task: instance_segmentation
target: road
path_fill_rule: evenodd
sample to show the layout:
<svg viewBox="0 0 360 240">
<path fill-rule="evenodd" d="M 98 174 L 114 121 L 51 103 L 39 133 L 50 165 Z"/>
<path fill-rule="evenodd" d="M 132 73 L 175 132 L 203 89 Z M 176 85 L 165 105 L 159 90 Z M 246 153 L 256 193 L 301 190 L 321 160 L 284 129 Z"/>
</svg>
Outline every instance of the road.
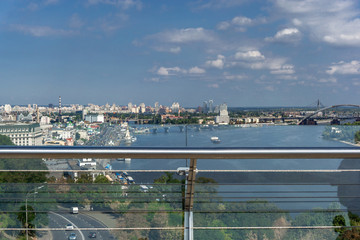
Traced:
<svg viewBox="0 0 360 240">
<path fill-rule="evenodd" d="M 74 226 L 74 230 L 60 231 L 52 231 L 52 235 L 54 240 L 63 239 L 68 239 L 68 237 L 72 232 L 76 233 L 77 239 L 82 240 L 89 239 L 89 232 L 96 232 L 97 236 L 96 239 L 103 239 L 105 240 L 110 239 L 114 239 L 112 235 L 111 235 L 109 231 L 95 231 L 83 230 L 85 231 L 76 230 L 76 228 L 102 228 L 106 227 L 105 225 L 93 218 L 83 214 L 77 214 L 65 213 L 57 214 L 59 213 L 49 212 L 49 228 L 65 228 L 67 224 L 71 224 Z"/>
</svg>

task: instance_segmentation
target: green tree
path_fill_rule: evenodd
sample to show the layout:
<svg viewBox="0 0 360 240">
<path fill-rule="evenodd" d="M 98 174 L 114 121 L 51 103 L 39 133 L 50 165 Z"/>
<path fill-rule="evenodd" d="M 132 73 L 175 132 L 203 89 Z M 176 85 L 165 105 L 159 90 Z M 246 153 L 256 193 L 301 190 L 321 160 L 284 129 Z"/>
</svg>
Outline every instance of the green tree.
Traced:
<svg viewBox="0 0 360 240">
<path fill-rule="evenodd" d="M 340 215 L 338 215 L 334 217 L 333 222 L 333 226 L 346 226 L 346 222 L 344 216 Z M 343 228 L 336 228 L 338 229 L 334 229 L 334 231 L 340 233 L 344 232 L 345 229 Z"/>
<path fill-rule="evenodd" d="M 356 143 L 360 142 L 360 131 L 357 131 L 355 134 L 354 139 L 355 143 Z"/>
<path fill-rule="evenodd" d="M 79 140 L 80 138 L 80 134 L 77 132 L 75 136 L 76 140 Z"/>
<path fill-rule="evenodd" d="M 14 144 L 9 137 L 8 137 L 4 135 L 0 135 L 0 145 L 14 145 Z"/>
<path fill-rule="evenodd" d="M 21 206 L 19 211 L 17 214 L 17 218 L 21 223 L 24 228 L 28 227 L 29 228 L 34 228 L 34 224 L 32 222 L 35 220 L 36 214 L 33 208 L 33 207 L 28 205 L 26 209 L 26 206 L 24 205 L 22 206 Z M 29 236 L 35 236 L 35 231 L 33 230 L 29 230 L 28 233 Z M 27 231 L 23 231 L 21 234 L 21 235 L 25 235 Z"/>
<path fill-rule="evenodd" d="M 110 181 L 103 175 L 98 175 L 95 180 L 94 183 L 110 183 Z"/>
<path fill-rule="evenodd" d="M 91 175 L 87 173 L 85 174 L 80 174 L 80 177 L 77 179 L 77 183 L 93 183 L 93 180 Z"/>
</svg>

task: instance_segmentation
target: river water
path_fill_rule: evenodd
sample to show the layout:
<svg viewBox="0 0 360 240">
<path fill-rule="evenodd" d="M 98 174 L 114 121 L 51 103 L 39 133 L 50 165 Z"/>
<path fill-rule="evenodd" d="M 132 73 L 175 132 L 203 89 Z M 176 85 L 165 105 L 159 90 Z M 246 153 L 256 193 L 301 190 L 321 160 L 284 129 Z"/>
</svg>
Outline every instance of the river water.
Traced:
<svg viewBox="0 0 360 240">
<path fill-rule="evenodd" d="M 187 145 L 190 147 L 286 147 L 352 147 L 341 142 L 328 140 L 323 139 L 322 134 L 324 130 L 324 126 L 292 126 L 270 126 L 239 128 L 229 127 L 216 130 L 203 130 L 197 131 L 191 127 L 187 133 Z M 198 160 L 198 169 L 295 169 L 337 169 L 341 160 L 333 159 L 290 160 L 276 160 L 253 159 L 249 160 Z M 180 132 L 178 127 L 173 127 L 168 134 L 161 129 L 155 134 L 136 135 L 137 141 L 131 144 L 132 147 L 185 147 L 186 141 L 185 131 Z M 114 169 L 175 169 L 185 164 L 185 160 L 175 160 L 173 159 L 157 160 L 133 159 L 130 164 L 119 162 L 113 162 Z M 210 140 L 211 136 L 216 136 L 220 138 L 221 144 L 213 144 Z"/>
<path fill-rule="evenodd" d="M 360 190 L 358 186 L 351 185 L 360 178 L 358 173 L 198 173 L 197 177 L 203 176 L 215 179 L 220 185 L 219 192 L 231 192 L 231 194 L 220 194 L 225 198 L 233 199 L 237 197 L 246 200 L 269 197 L 270 201 L 280 202 L 276 204 L 283 209 L 290 209 L 296 213 L 296 209 L 327 208 L 331 202 L 338 202 L 341 209 L 358 209 L 358 198 L 350 199 L 343 196 L 354 195 L 359 195 Z M 249 127 L 245 128 L 225 127 L 218 129 L 204 129 L 198 130 L 190 127 L 187 132 L 187 146 L 192 147 L 354 147 L 338 141 L 325 140 L 322 136 L 325 126 L 263 126 L 261 127 Z M 227 159 L 199 159 L 196 167 L 200 170 L 279 170 L 292 169 L 296 170 L 303 169 L 309 170 L 328 169 L 360 168 L 358 161 L 338 159 L 243 159 L 239 160 Z M 167 134 L 161 127 L 156 134 L 136 135 L 137 139 L 131 146 L 136 147 L 186 147 L 186 131 L 180 132 L 178 127 L 172 127 Z M 180 159 L 132 159 L 130 163 L 116 161 L 112 162 L 113 169 L 122 170 L 146 170 L 150 169 L 163 170 L 175 170 L 186 165 L 186 160 Z M 137 183 L 150 183 L 162 174 L 131 173 Z M 209 140 L 213 136 L 217 136 L 221 139 L 221 144 L 214 144 Z M 290 201 L 284 201 L 285 197 L 290 197 Z"/>
</svg>

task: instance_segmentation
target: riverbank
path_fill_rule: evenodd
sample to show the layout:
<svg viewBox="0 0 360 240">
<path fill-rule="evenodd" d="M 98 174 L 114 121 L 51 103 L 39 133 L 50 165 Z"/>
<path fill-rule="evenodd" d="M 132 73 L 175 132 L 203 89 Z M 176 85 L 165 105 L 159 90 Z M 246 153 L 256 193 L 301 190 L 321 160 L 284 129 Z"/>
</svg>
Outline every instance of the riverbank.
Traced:
<svg viewBox="0 0 360 240">
<path fill-rule="evenodd" d="M 337 141 L 350 145 L 358 147 L 360 147 L 360 143 L 359 143 L 355 144 L 357 143 L 352 143 L 347 141 L 341 140 L 336 139 Z"/>
</svg>

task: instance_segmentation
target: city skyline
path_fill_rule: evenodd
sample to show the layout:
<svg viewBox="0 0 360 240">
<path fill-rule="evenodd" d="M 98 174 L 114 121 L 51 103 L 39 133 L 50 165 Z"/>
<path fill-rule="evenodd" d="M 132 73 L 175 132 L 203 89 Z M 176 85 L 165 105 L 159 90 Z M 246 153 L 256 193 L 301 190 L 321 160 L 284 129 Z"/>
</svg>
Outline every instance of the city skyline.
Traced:
<svg viewBox="0 0 360 240">
<path fill-rule="evenodd" d="M 309 1 L 288 0 L 250 1 L 223 0 L 167 2 L 163 1 L 149 2 L 138 0 L 98 0 L 76 1 L 50 0 L 27 0 L 15 1 L 5 0 L 0 2 L 0 32 L 1 36 L 0 55 L 0 78 L 3 90 L 0 99 L 0 104 L 22 105 L 33 103 L 41 105 L 56 104 L 58 95 L 63 96 L 63 104 L 111 104 L 144 103 L 153 106 L 156 101 L 167 106 L 178 101 L 182 106 L 193 107 L 201 105 L 203 101 L 213 99 L 216 104 L 226 103 L 231 107 L 280 106 L 308 106 L 319 98 L 326 105 L 351 103 L 358 104 L 357 96 L 360 92 L 360 17 L 359 3 L 354 0 L 336 0 L 329 2 L 325 0 Z"/>
</svg>

